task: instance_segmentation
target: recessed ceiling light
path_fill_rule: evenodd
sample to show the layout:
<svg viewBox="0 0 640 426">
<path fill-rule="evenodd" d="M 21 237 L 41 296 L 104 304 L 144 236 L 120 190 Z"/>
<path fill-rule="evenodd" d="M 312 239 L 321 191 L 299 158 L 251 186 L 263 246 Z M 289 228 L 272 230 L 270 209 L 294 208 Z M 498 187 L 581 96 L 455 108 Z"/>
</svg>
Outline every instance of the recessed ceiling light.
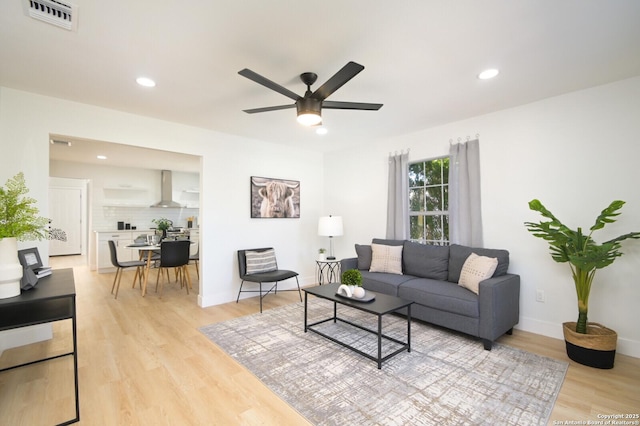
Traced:
<svg viewBox="0 0 640 426">
<path fill-rule="evenodd" d="M 147 77 L 140 77 L 136 79 L 136 82 L 140 85 L 146 87 L 155 87 L 156 85 L 155 81 Z"/>
<path fill-rule="evenodd" d="M 107 158 L 106 156 L 102 155 L 97 155 L 97 159 L 104 160 L 108 159 Z"/>
<path fill-rule="evenodd" d="M 316 134 L 320 135 L 324 135 L 328 133 L 328 129 L 325 127 L 320 127 L 316 129 Z"/>
<path fill-rule="evenodd" d="M 491 68 L 493 69 L 488 69 L 481 72 L 478 76 L 478 78 L 483 80 L 490 79 L 496 77 L 499 73 L 499 69 L 495 69 Z"/>
</svg>

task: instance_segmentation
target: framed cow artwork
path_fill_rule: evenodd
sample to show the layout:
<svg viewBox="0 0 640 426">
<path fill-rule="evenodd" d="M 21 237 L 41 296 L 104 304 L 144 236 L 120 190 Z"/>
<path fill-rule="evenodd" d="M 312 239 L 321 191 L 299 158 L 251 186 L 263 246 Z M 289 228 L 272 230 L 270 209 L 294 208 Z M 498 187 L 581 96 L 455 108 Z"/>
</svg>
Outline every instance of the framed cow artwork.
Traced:
<svg viewBox="0 0 640 426">
<path fill-rule="evenodd" d="M 251 218 L 300 218 L 300 182 L 296 181 L 252 176 L 250 181 L 251 195 Z"/>
</svg>

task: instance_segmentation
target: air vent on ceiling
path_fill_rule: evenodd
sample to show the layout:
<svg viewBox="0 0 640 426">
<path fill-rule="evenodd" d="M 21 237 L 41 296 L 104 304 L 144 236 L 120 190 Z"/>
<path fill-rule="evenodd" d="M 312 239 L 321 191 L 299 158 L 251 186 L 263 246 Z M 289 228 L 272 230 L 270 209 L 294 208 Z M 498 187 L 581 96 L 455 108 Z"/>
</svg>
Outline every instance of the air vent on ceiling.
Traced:
<svg viewBox="0 0 640 426">
<path fill-rule="evenodd" d="M 78 18 L 77 13 L 78 7 L 71 3 L 52 0 L 23 0 L 23 7 L 27 15 L 31 17 L 71 31 L 77 31 L 77 22 Z"/>
<path fill-rule="evenodd" d="M 50 142 L 53 145 L 57 145 L 70 147 L 72 144 L 71 142 L 67 141 L 57 140 L 51 139 Z"/>
</svg>

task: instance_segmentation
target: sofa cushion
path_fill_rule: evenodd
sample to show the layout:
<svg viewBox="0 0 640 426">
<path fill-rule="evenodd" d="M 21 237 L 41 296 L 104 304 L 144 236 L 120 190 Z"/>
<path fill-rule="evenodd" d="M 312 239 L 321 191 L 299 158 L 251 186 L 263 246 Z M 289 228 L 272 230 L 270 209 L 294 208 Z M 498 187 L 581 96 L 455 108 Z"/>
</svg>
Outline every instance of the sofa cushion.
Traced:
<svg viewBox="0 0 640 426">
<path fill-rule="evenodd" d="M 448 276 L 449 246 L 441 246 L 427 245 L 405 240 L 403 251 L 403 270 L 405 274 L 412 275 L 419 277 L 443 280 L 447 280 Z"/>
<path fill-rule="evenodd" d="M 379 272 L 395 274 L 402 274 L 402 256 L 403 246 L 395 246 L 376 244 L 371 244 L 372 252 L 372 256 L 371 265 L 369 271 L 372 272 Z"/>
<path fill-rule="evenodd" d="M 475 318 L 479 318 L 479 310 L 478 295 L 464 288 L 452 283 L 445 281 L 422 278 L 414 278 L 401 284 L 398 288 L 398 297 L 411 300 L 419 304 L 435 309 Z"/>
<path fill-rule="evenodd" d="M 363 279 L 362 286 L 367 290 L 373 291 L 390 295 L 397 296 L 399 286 L 403 283 L 414 278 L 413 276 L 364 271 L 361 271 Z"/>
<path fill-rule="evenodd" d="M 406 240 L 402 240 L 382 239 L 381 239 L 376 238 L 372 239 L 372 244 L 377 244 L 393 246 L 403 246 L 405 241 Z"/>
<path fill-rule="evenodd" d="M 355 244 L 355 248 L 357 255 L 358 262 L 357 265 L 357 269 L 362 270 L 369 270 L 371 265 L 372 255 L 372 250 L 370 245 L 363 245 Z"/>
<path fill-rule="evenodd" d="M 483 256 L 479 256 L 475 253 L 471 253 L 465 262 L 461 271 L 459 285 L 472 291 L 477 294 L 479 293 L 479 282 L 489 278 L 494 274 L 498 262 L 497 258 Z"/>
<path fill-rule="evenodd" d="M 480 256 L 493 257 L 498 259 L 498 265 L 493 275 L 494 277 L 506 274 L 509 266 L 509 252 L 506 250 L 495 249 L 475 248 L 454 244 L 449 246 L 449 262 L 448 281 L 455 283 L 459 282 L 461 270 L 466 260 L 472 252 Z"/>
</svg>

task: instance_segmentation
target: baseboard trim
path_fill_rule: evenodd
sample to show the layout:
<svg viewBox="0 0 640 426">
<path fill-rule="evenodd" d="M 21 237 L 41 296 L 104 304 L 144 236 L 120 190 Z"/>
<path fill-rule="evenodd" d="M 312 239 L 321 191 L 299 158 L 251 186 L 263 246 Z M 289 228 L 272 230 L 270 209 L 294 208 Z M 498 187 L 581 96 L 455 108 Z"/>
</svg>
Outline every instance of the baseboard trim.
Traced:
<svg viewBox="0 0 640 426">
<path fill-rule="evenodd" d="M 521 330 L 557 339 L 564 340 L 562 329 L 562 323 L 554 323 L 525 317 L 521 317 L 519 324 L 514 328 Z M 618 336 L 617 348 L 616 353 L 633 357 L 640 358 L 640 341 L 636 341 Z"/>
</svg>

